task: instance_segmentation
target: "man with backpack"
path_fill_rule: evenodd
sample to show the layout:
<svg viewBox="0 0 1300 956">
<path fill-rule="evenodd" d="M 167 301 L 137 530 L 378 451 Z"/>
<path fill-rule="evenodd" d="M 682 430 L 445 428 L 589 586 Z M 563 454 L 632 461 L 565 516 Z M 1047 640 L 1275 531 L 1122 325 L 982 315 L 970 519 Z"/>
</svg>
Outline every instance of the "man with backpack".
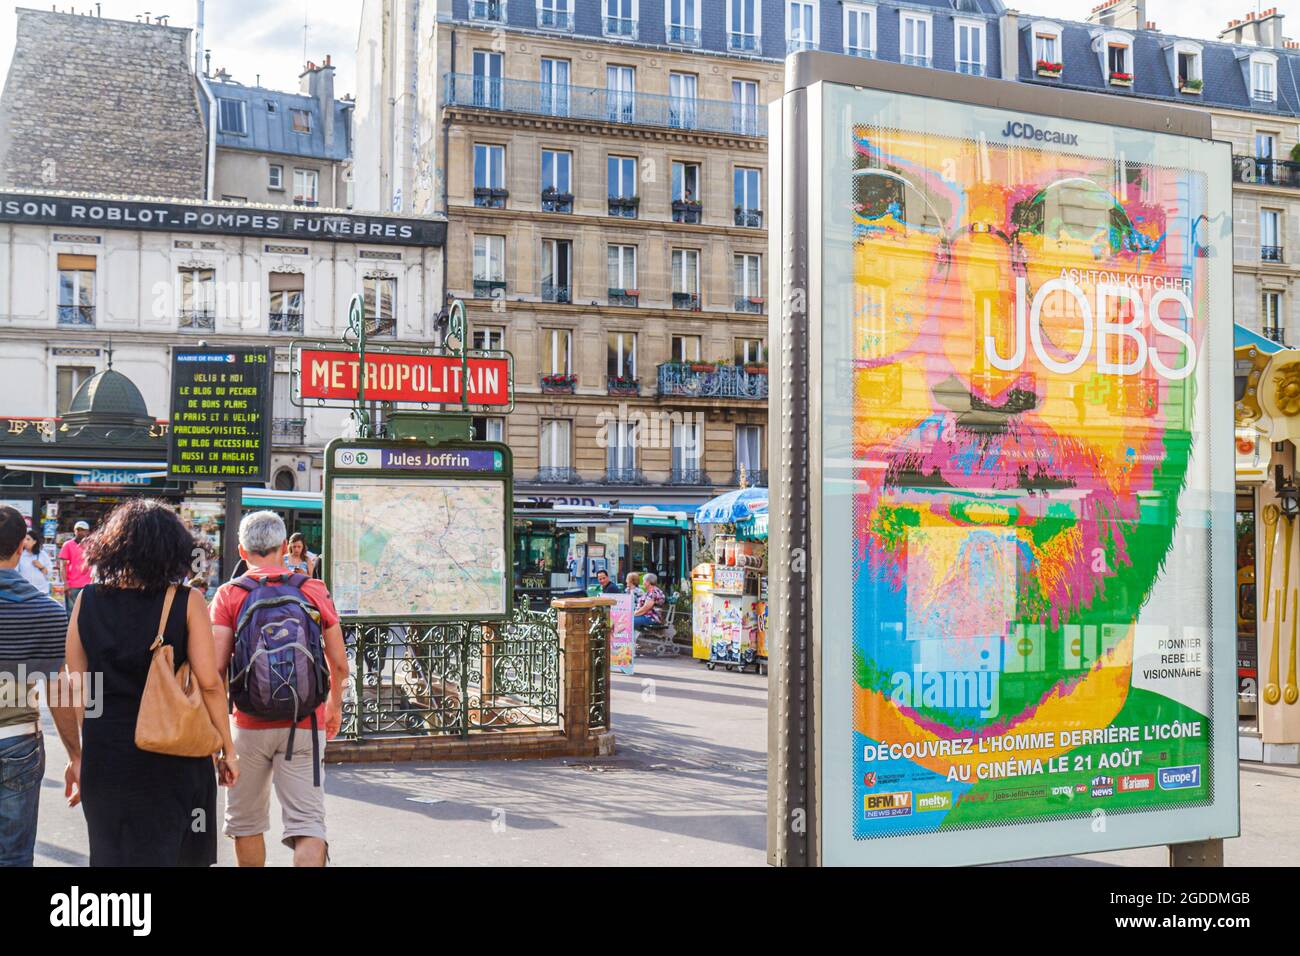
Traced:
<svg viewBox="0 0 1300 956">
<path fill-rule="evenodd" d="M 322 780 L 324 741 L 338 734 L 342 716 L 342 689 L 349 673 L 340 620 L 324 582 L 284 568 L 288 534 L 282 518 L 272 511 L 258 511 L 245 516 L 239 526 L 239 553 L 249 567 L 246 574 L 222 585 L 212 603 L 211 615 L 219 665 L 226 670 L 234 713 L 234 743 L 242 774 L 227 796 L 225 831 L 234 841 L 239 866 L 265 865 L 264 833 L 270 828 L 270 793 L 273 784 L 282 809 L 283 842 L 293 850 L 294 866 L 324 866 L 328 857 Z"/>
</svg>

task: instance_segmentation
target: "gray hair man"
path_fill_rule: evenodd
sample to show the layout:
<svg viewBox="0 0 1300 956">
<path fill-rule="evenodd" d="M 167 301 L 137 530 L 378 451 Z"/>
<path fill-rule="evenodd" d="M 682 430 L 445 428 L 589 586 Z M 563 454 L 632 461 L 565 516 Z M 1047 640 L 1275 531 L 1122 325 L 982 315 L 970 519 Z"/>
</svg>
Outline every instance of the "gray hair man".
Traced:
<svg viewBox="0 0 1300 956">
<path fill-rule="evenodd" d="M 225 833 L 235 840 L 236 860 L 241 867 L 265 865 L 265 833 L 270 827 L 270 794 L 273 785 L 282 808 L 283 842 L 293 850 L 294 866 L 324 866 L 328 858 L 323 787 L 314 782 L 324 777 L 321 759 L 284 759 L 291 729 L 313 735 L 313 720 L 329 739 L 339 733 L 342 717 L 342 692 L 349 670 L 339 618 L 324 582 L 291 572 L 284 566 L 288 535 L 283 519 L 276 512 L 260 511 L 245 515 L 239 526 L 239 553 L 248 566 L 245 577 L 222 585 L 212 603 L 211 611 L 218 666 L 227 671 L 235 645 L 235 631 L 243 605 L 250 593 L 247 579 L 277 578 L 292 585 L 318 613 L 330 678 L 329 699 L 315 712 L 291 728 L 292 721 L 270 721 L 234 708 L 234 738 L 241 774 L 227 796 Z M 324 755 L 323 741 L 316 739 L 310 753 Z"/>
</svg>

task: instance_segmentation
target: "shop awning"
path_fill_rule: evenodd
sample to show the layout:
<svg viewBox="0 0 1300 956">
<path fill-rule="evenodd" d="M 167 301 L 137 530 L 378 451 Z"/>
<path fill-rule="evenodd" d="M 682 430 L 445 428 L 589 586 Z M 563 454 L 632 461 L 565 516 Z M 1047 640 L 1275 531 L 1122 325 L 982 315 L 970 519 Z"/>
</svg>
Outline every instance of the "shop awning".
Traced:
<svg viewBox="0 0 1300 956">
<path fill-rule="evenodd" d="M 167 461 L 119 461 L 95 459 L 40 459 L 0 458 L 0 466 L 12 471 L 45 472 L 59 474 L 81 474 L 98 470 L 109 471 L 126 471 L 138 473 L 142 477 L 164 477 L 167 473 Z"/>
</svg>

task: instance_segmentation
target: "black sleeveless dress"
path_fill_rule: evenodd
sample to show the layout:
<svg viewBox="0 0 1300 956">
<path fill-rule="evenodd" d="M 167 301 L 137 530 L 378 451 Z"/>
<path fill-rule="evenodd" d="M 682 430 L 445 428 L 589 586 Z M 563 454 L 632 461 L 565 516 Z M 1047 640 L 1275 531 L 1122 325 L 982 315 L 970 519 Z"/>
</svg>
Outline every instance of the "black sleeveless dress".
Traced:
<svg viewBox="0 0 1300 956">
<path fill-rule="evenodd" d="M 91 675 L 102 675 L 102 687 L 91 686 L 103 710 L 97 717 L 89 707 L 83 724 L 82 801 L 88 828 L 91 866 L 212 866 L 217 856 L 216 776 L 211 759 L 168 756 L 139 750 L 134 743 L 135 725 L 151 659 L 151 648 L 166 591 L 142 592 L 91 585 L 83 589 L 77 625 Z M 165 640 L 173 646 L 176 667 L 186 662 L 188 586 L 177 589 L 164 631 Z"/>
</svg>

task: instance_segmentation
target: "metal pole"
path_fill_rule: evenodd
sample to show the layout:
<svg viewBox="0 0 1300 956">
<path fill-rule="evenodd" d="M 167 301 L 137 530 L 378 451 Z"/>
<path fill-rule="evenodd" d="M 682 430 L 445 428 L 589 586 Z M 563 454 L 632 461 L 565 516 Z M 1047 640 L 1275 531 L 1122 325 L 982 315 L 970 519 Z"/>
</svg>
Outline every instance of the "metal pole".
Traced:
<svg viewBox="0 0 1300 956">
<path fill-rule="evenodd" d="M 224 581 L 230 578 L 239 559 L 238 548 L 238 529 L 242 514 L 242 485 L 232 481 L 226 481 L 224 487 L 225 523 L 222 540 L 221 572 L 220 577 Z"/>
</svg>

